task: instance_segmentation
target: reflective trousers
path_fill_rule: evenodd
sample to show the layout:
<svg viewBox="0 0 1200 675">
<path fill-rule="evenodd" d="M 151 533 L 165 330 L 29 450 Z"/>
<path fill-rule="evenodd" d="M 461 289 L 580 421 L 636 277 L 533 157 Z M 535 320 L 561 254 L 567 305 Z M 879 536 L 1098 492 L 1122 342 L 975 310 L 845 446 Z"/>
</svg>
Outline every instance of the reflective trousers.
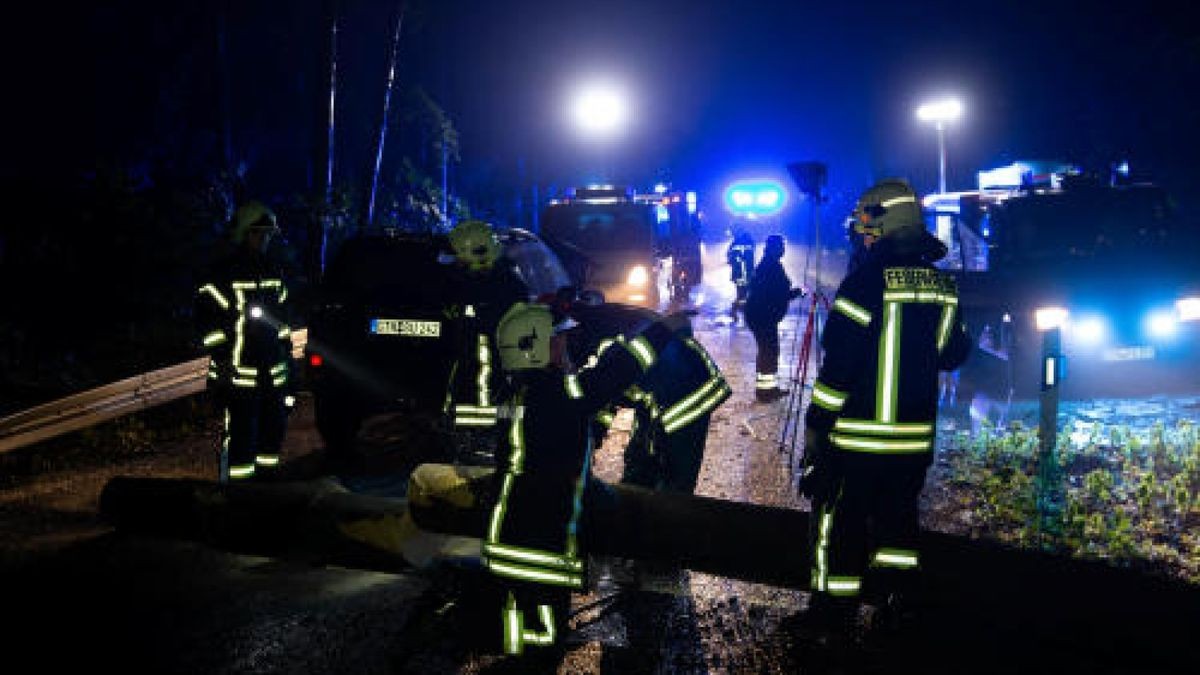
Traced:
<svg viewBox="0 0 1200 675">
<path fill-rule="evenodd" d="M 869 594 L 909 590 L 919 568 L 919 496 L 924 484 L 929 459 L 927 455 L 884 456 L 835 450 L 838 454 L 834 476 L 825 494 L 814 495 L 810 523 L 810 542 L 813 552 L 812 587 L 814 591 L 845 597 L 855 597 L 862 594 L 866 578 Z"/>
<path fill-rule="evenodd" d="M 277 467 L 286 429 L 287 412 L 284 400 L 285 391 L 275 387 L 260 385 L 256 387 L 230 387 L 219 389 L 217 396 L 225 411 L 225 417 L 220 480 L 242 480 L 252 478 L 263 471 L 271 471 Z"/>
</svg>

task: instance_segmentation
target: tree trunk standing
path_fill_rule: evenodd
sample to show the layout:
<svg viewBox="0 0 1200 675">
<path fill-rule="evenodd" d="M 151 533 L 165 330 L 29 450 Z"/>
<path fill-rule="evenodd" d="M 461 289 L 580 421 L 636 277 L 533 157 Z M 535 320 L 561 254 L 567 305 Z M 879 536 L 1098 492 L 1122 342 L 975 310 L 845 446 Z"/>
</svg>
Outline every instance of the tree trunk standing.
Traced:
<svg viewBox="0 0 1200 675">
<path fill-rule="evenodd" d="M 391 55 L 385 92 L 383 112 L 375 156 L 371 185 L 366 224 L 370 225 L 374 223 L 375 206 L 379 177 L 389 123 L 391 100 L 394 84 L 403 20 L 407 4 L 403 2 L 399 3 L 396 23 L 391 48 Z"/>
</svg>

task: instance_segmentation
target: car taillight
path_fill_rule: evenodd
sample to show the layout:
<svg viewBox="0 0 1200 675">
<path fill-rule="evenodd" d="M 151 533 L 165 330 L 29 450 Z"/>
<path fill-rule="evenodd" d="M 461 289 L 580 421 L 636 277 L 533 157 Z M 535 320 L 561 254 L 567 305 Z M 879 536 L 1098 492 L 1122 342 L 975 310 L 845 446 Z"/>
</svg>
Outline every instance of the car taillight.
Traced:
<svg viewBox="0 0 1200 675">
<path fill-rule="evenodd" d="M 310 366 L 315 368 L 323 366 L 323 357 L 319 354 L 313 353 L 309 355 L 308 361 Z"/>
</svg>

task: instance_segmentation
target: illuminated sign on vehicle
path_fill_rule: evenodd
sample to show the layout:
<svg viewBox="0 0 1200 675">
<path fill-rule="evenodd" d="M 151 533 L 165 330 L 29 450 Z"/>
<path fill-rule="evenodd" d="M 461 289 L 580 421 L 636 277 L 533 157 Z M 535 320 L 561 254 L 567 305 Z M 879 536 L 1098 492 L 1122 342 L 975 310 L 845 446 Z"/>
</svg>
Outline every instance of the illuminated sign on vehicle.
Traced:
<svg viewBox="0 0 1200 675">
<path fill-rule="evenodd" d="M 779 212 L 784 206 L 786 202 L 786 192 L 781 185 L 773 181 L 740 181 L 730 184 L 725 190 L 725 204 L 731 212 L 741 215 L 772 215 Z"/>
</svg>

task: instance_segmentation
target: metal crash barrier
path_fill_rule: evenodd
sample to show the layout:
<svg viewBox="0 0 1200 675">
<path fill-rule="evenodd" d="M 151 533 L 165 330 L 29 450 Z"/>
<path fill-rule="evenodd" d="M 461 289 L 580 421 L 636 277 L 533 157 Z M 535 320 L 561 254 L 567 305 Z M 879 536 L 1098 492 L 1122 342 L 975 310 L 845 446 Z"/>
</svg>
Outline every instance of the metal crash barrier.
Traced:
<svg viewBox="0 0 1200 675">
<path fill-rule="evenodd" d="M 12 450 L 166 403 L 203 391 L 207 385 L 205 381 L 209 358 L 203 357 L 175 365 L 145 373 L 47 403 L 0 418 L 0 453 Z M 292 332 L 292 358 L 301 358 L 307 339 L 307 329 L 298 329 Z"/>
</svg>

